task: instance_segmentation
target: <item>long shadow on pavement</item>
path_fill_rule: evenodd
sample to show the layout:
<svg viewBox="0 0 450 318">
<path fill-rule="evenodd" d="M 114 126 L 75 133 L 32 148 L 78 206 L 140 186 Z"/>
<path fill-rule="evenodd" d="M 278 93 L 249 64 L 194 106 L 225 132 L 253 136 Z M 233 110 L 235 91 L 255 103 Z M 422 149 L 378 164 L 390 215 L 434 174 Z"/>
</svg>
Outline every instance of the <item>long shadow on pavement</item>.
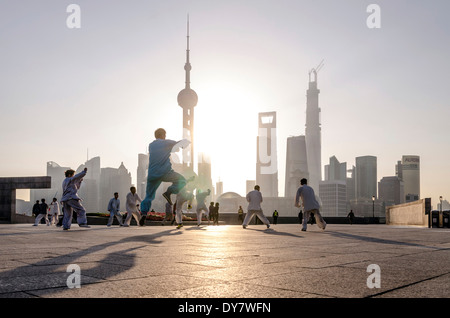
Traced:
<svg viewBox="0 0 450 318">
<path fill-rule="evenodd" d="M 0 295 L 14 292 L 38 290 L 42 295 L 48 289 L 67 287 L 66 280 L 70 273 L 62 272 L 61 269 L 51 269 L 43 274 L 38 269 L 39 266 L 43 267 L 63 265 L 76 264 L 79 258 L 116 246 L 127 243 L 146 243 L 145 245 L 130 247 L 120 250 L 115 250 L 109 253 L 100 261 L 91 261 L 98 263 L 96 266 L 82 271 L 82 277 L 97 278 L 100 280 L 104 280 L 121 273 L 135 266 L 136 262 L 136 256 L 131 252 L 137 249 L 156 244 L 163 243 L 159 239 L 166 236 L 179 235 L 183 233 L 174 229 L 165 231 L 154 234 L 142 235 L 127 237 L 120 240 L 91 246 L 85 249 L 62 255 L 50 258 L 46 258 L 35 263 L 17 267 L 11 270 L 1 272 L 0 281 Z M 49 274 L 56 274 L 55 282 L 49 282 Z M 120 266 L 115 261 L 119 256 L 120 260 Z M 40 274 L 33 274 L 33 270 L 37 270 Z M 102 275 L 99 279 L 99 271 Z"/>
</svg>

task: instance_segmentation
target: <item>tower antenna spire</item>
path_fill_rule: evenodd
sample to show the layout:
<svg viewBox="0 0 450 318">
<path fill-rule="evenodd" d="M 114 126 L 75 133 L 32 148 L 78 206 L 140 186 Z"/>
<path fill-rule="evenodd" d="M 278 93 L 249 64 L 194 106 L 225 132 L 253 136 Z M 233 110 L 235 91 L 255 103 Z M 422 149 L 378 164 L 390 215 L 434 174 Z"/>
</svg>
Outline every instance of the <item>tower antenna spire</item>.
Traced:
<svg viewBox="0 0 450 318">
<path fill-rule="evenodd" d="M 189 13 L 187 16 L 187 49 L 189 52 Z"/>
<path fill-rule="evenodd" d="M 186 59 L 186 63 L 184 68 L 186 72 L 186 78 L 185 85 L 186 83 L 186 88 L 190 88 L 190 73 L 191 69 L 190 58 L 190 52 L 189 41 L 190 43 L 189 29 L 190 25 L 189 24 L 189 13 L 187 16 L 187 40 Z"/>
</svg>

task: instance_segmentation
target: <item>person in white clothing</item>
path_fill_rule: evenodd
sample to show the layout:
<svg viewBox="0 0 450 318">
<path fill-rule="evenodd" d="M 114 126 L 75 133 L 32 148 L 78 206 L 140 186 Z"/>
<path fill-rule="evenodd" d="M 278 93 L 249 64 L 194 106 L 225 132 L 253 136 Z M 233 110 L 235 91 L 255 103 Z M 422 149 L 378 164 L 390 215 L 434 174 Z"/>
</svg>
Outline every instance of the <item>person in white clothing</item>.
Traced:
<svg viewBox="0 0 450 318">
<path fill-rule="evenodd" d="M 49 221 L 49 225 L 56 224 L 54 225 L 58 224 L 60 212 L 60 207 L 56 197 L 52 199 L 54 200 L 50 203 L 49 208 L 48 217 Z"/>
<path fill-rule="evenodd" d="M 189 207 L 194 197 L 193 194 L 184 187 L 179 192 L 176 197 L 176 203 L 175 218 L 178 225 L 177 224 L 177 229 L 179 229 L 184 226 L 182 221 L 183 217 L 182 208 L 185 202 L 188 202 Z"/>
<path fill-rule="evenodd" d="M 203 211 L 205 212 L 208 222 L 208 226 L 210 222 L 209 215 L 209 210 L 205 203 L 206 197 L 210 195 L 211 191 L 212 190 L 208 189 L 205 191 L 203 191 L 199 189 L 197 189 L 196 197 L 197 203 L 197 207 L 196 211 L 197 215 L 197 225 L 200 226 L 202 222 L 202 219 Z"/>
<path fill-rule="evenodd" d="M 266 224 L 267 228 L 270 228 L 270 223 L 268 219 L 264 216 L 261 206 L 261 203 L 263 200 L 259 185 L 255 185 L 254 190 L 249 192 L 246 197 L 247 201 L 249 202 L 248 209 L 248 213 L 247 213 L 242 225 L 244 229 L 248 226 L 249 223 L 255 214 L 264 224 Z"/>
<path fill-rule="evenodd" d="M 320 213 L 320 206 L 319 198 L 315 194 L 313 188 L 307 185 L 307 179 L 301 179 L 301 186 L 298 188 L 295 200 L 295 207 L 302 207 L 304 211 L 303 216 L 302 227 L 302 231 L 307 231 L 307 223 L 309 219 L 311 213 L 313 213 L 316 219 L 317 225 L 320 229 L 325 230 L 327 224 L 323 218 Z M 302 204 L 299 203 L 301 198 Z"/>
<path fill-rule="evenodd" d="M 110 212 L 110 216 L 107 225 L 109 227 L 111 226 L 113 222 L 114 216 L 116 216 L 120 226 L 123 226 L 122 217 L 120 213 L 120 200 L 117 198 L 119 197 L 118 192 L 114 193 L 114 198 L 110 199 L 110 200 L 108 204 L 108 211 Z"/>
<path fill-rule="evenodd" d="M 133 185 L 130 189 L 130 193 L 127 194 L 126 199 L 126 206 L 127 216 L 126 218 L 123 226 L 128 227 L 130 224 L 132 216 L 133 217 L 134 217 L 136 221 L 138 226 L 139 226 L 139 222 L 141 217 L 141 215 L 138 209 L 140 201 L 141 202 L 142 202 L 141 198 L 139 196 L 136 192 L 136 189 Z"/>
</svg>

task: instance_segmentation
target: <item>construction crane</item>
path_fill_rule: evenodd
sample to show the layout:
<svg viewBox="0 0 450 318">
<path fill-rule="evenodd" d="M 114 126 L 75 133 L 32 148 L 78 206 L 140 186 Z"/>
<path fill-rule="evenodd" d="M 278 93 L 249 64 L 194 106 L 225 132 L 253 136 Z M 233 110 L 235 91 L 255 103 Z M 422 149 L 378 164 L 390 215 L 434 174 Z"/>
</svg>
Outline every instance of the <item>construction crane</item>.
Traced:
<svg viewBox="0 0 450 318">
<path fill-rule="evenodd" d="M 319 65 L 315 68 L 311 69 L 309 73 L 309 80 L 311 83 L 311 75 L 313 72 L 314 76 L 314 81 L 317 81 L 317 75 L 318 73 L 324 65 L 324 60 L 322 60 Z"/>
</svg>

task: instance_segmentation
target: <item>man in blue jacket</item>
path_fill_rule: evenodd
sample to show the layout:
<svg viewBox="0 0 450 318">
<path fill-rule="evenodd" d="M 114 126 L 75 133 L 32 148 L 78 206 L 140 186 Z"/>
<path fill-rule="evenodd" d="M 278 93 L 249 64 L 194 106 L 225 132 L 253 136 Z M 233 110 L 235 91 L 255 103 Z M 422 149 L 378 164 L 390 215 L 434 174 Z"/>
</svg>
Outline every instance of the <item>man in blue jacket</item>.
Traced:
<svg viewBox="0 0 450 318">
<path fill-rule="evenodd" d="M 142 216 L 140 221 L 140 225 L 144 224 L 146 216 L 151 207 L 151 204 L 155 197 L 156 191 L 162 182 L 170 182 L 172 184 L 163 195 L 169 204 L 172 205 L 171 194 L 178 194 L 181 189 L 186 185 L 187 181 L 183 176 L 172 169 L 170 158 L 171 153 L 174 147 L 178 142 L 166 139 L 166 131 L 160 127 L 154 134 L 156 139 L 149 145 L 149 162 L 146 191 L 146 197 L 141 203 L 141 210 Z M 189 141 L 183 139 L 180 143 L 189 144 Z"/>
</svg>

